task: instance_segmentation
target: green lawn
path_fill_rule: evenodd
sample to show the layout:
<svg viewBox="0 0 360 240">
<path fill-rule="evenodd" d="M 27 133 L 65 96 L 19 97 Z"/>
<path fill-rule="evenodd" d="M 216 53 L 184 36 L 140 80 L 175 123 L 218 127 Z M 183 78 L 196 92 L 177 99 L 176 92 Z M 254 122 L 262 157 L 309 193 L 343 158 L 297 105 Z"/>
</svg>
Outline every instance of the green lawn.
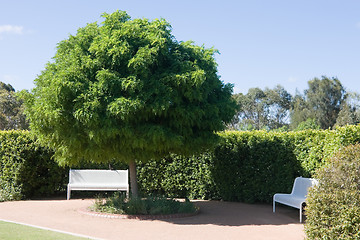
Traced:
<svg viewBox="0 0 360 240">
<path fill-rule="evenodd" d="M 75 240 L 86 239 L 84 238 L 78 237 L 70 235 L 47 230 L 40 229 L 32 227 L 19 224 L 11 223 L 0 221 L 0 239 L 3 240 L 37 240 L 41 239 L 52 240 Z"/>
</svg>

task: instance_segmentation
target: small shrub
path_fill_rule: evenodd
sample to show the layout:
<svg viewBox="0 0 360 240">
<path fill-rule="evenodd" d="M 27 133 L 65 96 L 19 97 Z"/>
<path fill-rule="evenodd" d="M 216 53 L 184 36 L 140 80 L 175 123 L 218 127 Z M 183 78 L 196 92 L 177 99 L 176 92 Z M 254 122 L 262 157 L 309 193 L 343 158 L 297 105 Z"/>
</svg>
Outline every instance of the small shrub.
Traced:
<svg viewBox="0 0 360 240">
<path fill-rule="evenodd" d="M 190 201 L 180 202 L 173 199 L 169 199 L 161 197 L 134 198 L 128 199 L 116 192 L 113 196 L 104 200 L 99 198 L 97 198 L 94 204 L 91 209 L 95 211 L 118 214 L 141 215 L 161 215 L 181 213 L 194 213 L 196 210 L 196 208 Z"/>
<path fill-rule="evenodd" d="M 21 192 L 21 188 L 10 182 L 6 182 L 0 179 L 0 202 L 2 202 L 10 200 L 21 200 L 22 196 Z"/>
<path fill-rule="evenodd" d="M 334 157 L 329 160 L 328 166 L 318 170 L 315 177 L 319 180 L 319 185 L 310 190 L 306 209 L 307 219 L 305 227 L 305 231 L 308 239 L 360 239 L 360 144 L 356 145 L 351 145 L 338 152 Z"/>
</svg>

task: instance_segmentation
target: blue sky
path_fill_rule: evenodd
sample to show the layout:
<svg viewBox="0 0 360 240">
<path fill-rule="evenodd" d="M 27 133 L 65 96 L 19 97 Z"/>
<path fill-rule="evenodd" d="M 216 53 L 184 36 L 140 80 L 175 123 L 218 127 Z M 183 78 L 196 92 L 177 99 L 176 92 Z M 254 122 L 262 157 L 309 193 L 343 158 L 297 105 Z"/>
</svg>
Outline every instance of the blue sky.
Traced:
<svg viewBox="0 0 360 240">
<path fill-rule="evenodd" d="M 297 90 L 301 92 L 307 88 L 307 80 L 324 75 L 331 77 L 338 77 L 347 90 L 360 92 L 360 1 L 350 0 L 304 0 L 300 1 L 284 0 L 219 1 L 205 0 L 164 1 L 160 0 L 145 1 L 135 0 L 130 1 L 114 0 L 61 0 L 48 1 L 34 0 L 30 1 L 0 0 L 0 81 L 13 85 L 16 90 L 29 89 L 34 87 L 33 81 L 41 72 L 46 64 L 55 55 L 57 43 L 72 34 L 76 34 L 77 29 L 95 21 L 101 23 L 102 19 L 100 15 L 105 12 L 112 13 L 118 9 L 127 11 L 132 18 L 164 18 L 173 26 L 173 34 L 178 41 L 194 40 L 196 44 L 218 49 L 221 53 L 216 56 L 218 71 L 222 81 L 234 84 L 234 92 L 246 93 L 251 87 L 272 88 L 279 84 L 292 94 Z"/>
</svg>

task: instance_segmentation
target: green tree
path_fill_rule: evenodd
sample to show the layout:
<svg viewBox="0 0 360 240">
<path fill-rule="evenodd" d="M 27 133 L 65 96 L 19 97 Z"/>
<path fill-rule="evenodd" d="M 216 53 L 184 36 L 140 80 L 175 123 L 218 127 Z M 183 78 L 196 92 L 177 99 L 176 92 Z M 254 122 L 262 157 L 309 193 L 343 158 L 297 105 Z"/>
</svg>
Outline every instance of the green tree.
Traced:
<svg viewBox="0 0 360 240">
<path fill-rule="evenodd" d="M 291 102 L 291 96 L 282 86 L 278 85 L 273 89 L 266 88 L 264 91 L 259 88 L 251 88 L 246 95 L 240 93 L 233 96 L 238 105 L 238 110 L 230 126 L 233 129 L 249 130 L 256 129 L 275 129 L 283 127 L 288 124 L 288 119 Z"/>
<path fill-rule="evenodd" d="M 83 161 L 106 162 L 115 159 L 129 164 L 132 195 L 137 196 L 137 186 L 135 160 L 143 161 L 164 157 L 170 153 L 187 154 L 201 151 L 213 145 L 217 139 L 215 131 L 223 130 L 226 123 L 230 122 L 235 112 L 235 102 L 231 99 L 232 85 L 221 82 L 217 73 L 217 65 L 213 56 L 217 51 L 212 48 L 199 47 L 190 42 L 178 42 L 172 34 L 170 24 L 163 19 L 150 21 L 146 19 L 131 19 L 126 12 L 118 11 L 111 14 L 104 14 L 105 21 L 100 25 L 92 23 L 83 28 L 78 29 L 77 34 L 59 43 L 56 55 L 35 81 L 35 87 L 30 94 L 23 92 L 26 102 L 26 112 L 30 120 L 30 128 L 40 141 L 55 150 L 55 157 L 61 164 L 74 165 Z"/>
<path fill-rule="evenodd" d="M 290 112 L 290 129 L 296 129 L 299 125 L 300 124 L 305 122 L 309 119 L 312 119 L 311 112 L 312 111 L 308 108 L 305 96 L 298 92 L 297 91 L 295 95 L 292 99 L 291 107 Z"/>
<path fill-rule="evenodd" d="M 238 104 L 240 110 L 238 111 L 235 122 L 237 121 L 236 129 L 246 130 L 257 129 L 261 129 L 267 126 L 268 122 L 267 115 L 267 111 L 266 96 L 263 90 L 259 88 L 250 88 L 245 96 L 241 93 L 234 96 Z"/>
<path fill-rule="evenodd" d="M 349 105 L 345 104 L 344 104 L 341 109 L 336 120 L 335 126 L 339 126 L 352 125 L 356 123 L 357 121 L 356 116 L 354 110 Z"/>
<path fill-rule="evenodd" d="M 354 92 L 348 92 L 347 94 L 346 101 L 342 103 L 341 109 L 336 120 L 336 122 L 335 126 L 355 125 L 359 123 L 360 121 L 360 96 L 358 93 Z"/>
<path fill-rule="evenodd" d="M 324 76 L 321 79 L 315 78 L 309 82 L 309 88 L 306 92 L 307 101 L 308 101 L 310 109 L 312 109 L 315 117 L 319 121 L 321 128 L 325 129 L 333 126 L 336 122 L 336 120 L 341 108 L 341 105 L 344 101 L 346 97 L 345 90 L 340 81 L 336 78 L 328 78 Z"/>
<path fill-rule="evenodd" d="M 316 119 L 312 119 L 311 118 L 307 119 L 308 120 L 302 122 L 298 125 L 296 129 L 293 130 L 297 131 L 300 131 L 310 129 L 319 130 L 320 128 L 320 126 Z"/>
<path fill-rule="evenodd" d="M 346 99 L 346 92 L 340 81 L 336 78 L 329 78 L 323 75 L 320 80 L 318 77 L 308 81 L 308 89 L 304 91 L 304 95 L 297 94 L 294 98 L 292 105 L 291 114 L 291 125 L 293 129 L 297 127 L 300 123 L 305 121 L 310 118 L 311 119 L 316 119 L 320 125 L 321 128 L 324 129 L 330 128 L 334 126 L 336 122 L 337 118 L 342 106 Z"/>
<path fill-rule="evenodd" d="M 266 89 L 265 92 L 266 95 L 268 100 L 269 110 L 269 125 L 270 129 L 276 129 L 280 128 L 287 127 L 289 123 L 289 113 L 291 106 L 292 97 L 291 94 L 286 91 L 282 86 L 278 85 L 273 89 Z"/>
<path fill-rule="evenodd" d="M 16 95 L 15 90 L 10 84 L 6 84 L 0 81 L 0 130 L 21 129 L 28 129 L 28 124 L 23 113 L 24 111 L 22 101 L 18 99 Z"/>
</svg>

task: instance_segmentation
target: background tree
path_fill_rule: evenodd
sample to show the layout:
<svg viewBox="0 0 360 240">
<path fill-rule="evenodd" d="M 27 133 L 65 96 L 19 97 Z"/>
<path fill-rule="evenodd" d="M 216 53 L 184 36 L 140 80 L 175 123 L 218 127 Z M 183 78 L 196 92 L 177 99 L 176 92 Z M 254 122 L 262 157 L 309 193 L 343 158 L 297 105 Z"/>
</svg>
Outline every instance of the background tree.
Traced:
<svg viewBox="0 0 360 240">
<path fill-rule="evenodd" d="M 272 89 L 266 88 L 264 91 L 259 88 L 251 88 L 246 95 L 241 93 L 233 95 L 238 105 L 238 111 L 232 122 L 231 128 L 243 130 L 262 129 L 276 129 L 288 125 L 288 120 L 291 103 L 291 95 L 282 87 L 279 85 Z"/>
<path fill-rule="evenodd" d="M 335 126 L 355 125 L 359 123 L 360 123 L 360 96 L 358 93 L 354 92 L 348 92 L 346 95 L 346 101 L 342 103 L 341 109 L 336 120 L 336 122 Z"/>
<path fill-rule="evenodd" d="M 317 120 L 315 119 L 308 118 L 307 120 L 300 123 L 294 130 L 294 131 L 298 131 L 310 129 L 319 130 L 320 128 L 320 126 Z"/>
<path fill-rule="evenodd" d="M 10 84 L 6 84 L 0 81 L 0 130 L 21 129 L 28 129 L 28 124 L 23 113 L 24 111 L 22 101 L 18 99 L 16 95 L 15 90 Z"/>
<path fill-rule="evenodd" d="M 317 120 L 318 119 L 321 128 L 325 129 L 333 126 L 336 122 L 336 120 L 341 108 L 341 105 L 344 101 L 346 97 L 345 90 L 340 81 L 336 78 L 328 78 L 323 75 L 321 79 L 315 78 L 308 82 L 309 88 L 306 93 L 307 100 L 309 104 L 309 108 L 313 111 L 313 114 Z"/>
<path fill-rule="evenodd" d="M 298 92 L 297 91 L 295 95 L 292 99 L 290 113 L 290 129 L 296 129 L 300 124 L 312 119 L 313 119 L 312 112 L 309 108 L 305 96 Z"/>
<path fill-rule="evenodd" d="M 267 96 L 269 108 L 269 128 L 272 129 L 276 129 L 284 127 L 287 127 L 289 124 L 289 117 L 290 117 L 289 113 L 291 106 L 292 97 L 291 94 L 286 91 L 282 86 L 278 85 L 273 89 L 266 89 L 265 91 L 265 95 Z"/>
<path fill-rule="evenodd" d="M 237 113 L 237 118 L 233 121 L 238 123 L 236 124 L 235 129 L 247 130 L 258 129 L 262 129 L 268 125 L 267 113 L 268 109 L 267 101 L 265 93 L 259 88 L 251 88 L 246 95 L 240 94 L 235 95 L 234 97 L 237 102 L 239 107 L 239 111 Z"/>
<path fill-rule="evenodd" d="M 55 157 L 62 164 L 73 165 L 83 161 L 107 162 L 113 159 L 129 163 L 132 194 L 136 196 L 137 188 L 135 160 L 145 161 L 154 158 L 160 158 L 170 153 L 187 154 L 201 151 L 215 143 L 217 138 L 215 132 L 223 129 L 225 124 L 230 122 L 235 112 L 235 102 L 231 99 L 232 85 L 222 83 L 217 74 L 217 65 L 213 56 L 218 51 L 197 46 L 190 42 L 178 42 L 172 34 L 170 25 L 163 19 L 150 21 L 146 19 L 130 19 L 126 12 L 118 11 L 111 14 L 104 14 L 105 21 L 100 25 L 92 23 L 78 30 L 77 34 L 59 43 L 53 62 L 48 63 L 45 69 L 35 81 L 35 87 L 30 94 L 23 93 L 26 100 L 26 112 L 30 120 L 30 128 L 40 141 L 55 150 Z"/>
<path fill-rule="evenodd" d="M 310 118 L 311 119 L 316 119 L 320 125 L 321 129 L 325 129 L 333 127 L 336 122 L 339 113 L 342 105 L 346 99 L 346 92 L 340 81 L 336 78 L 329 78 L 322 75 L 321 79 L 315 78 L 312 80 L 308 81 L 309 88 L 304 91 L 304 96 L 299 95 L 295 96 L 292 106 L 291 115 L 291 124 L 294 128 L 301 122 L 305 121 Z"/>
</svg>

